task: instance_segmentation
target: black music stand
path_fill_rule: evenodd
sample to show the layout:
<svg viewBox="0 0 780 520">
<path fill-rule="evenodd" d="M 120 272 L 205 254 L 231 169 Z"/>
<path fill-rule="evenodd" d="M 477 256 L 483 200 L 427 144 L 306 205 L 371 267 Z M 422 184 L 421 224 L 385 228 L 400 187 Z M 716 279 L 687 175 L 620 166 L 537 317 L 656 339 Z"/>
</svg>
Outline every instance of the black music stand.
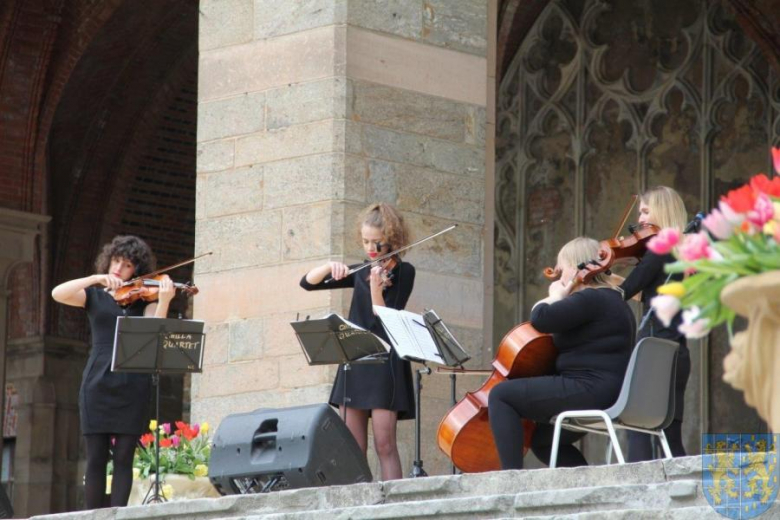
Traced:
<svg viewBox="0 0 780 520">
<path fill-rule="evenodd" d="M 161 373 L 184 373 L 201 372 L 205 345 L 204 322 L 191 320 L 143 317 L 118 317 L 112 360 L 112 371 L 119 372 L 148 373 L 152 374 L 152 382 L 156 389 L 155 420 L 159 423 L 160 391 L 159 378 Z M 155 479 L 144 499 L 143 504 L 164 502 L 165 499 L 161 492 L 159 455 L 160 443 L 158 426 L 155 430 L 156 447 L 155 462 L 156 466 Z"/>
<path fill-rule="evenodd" d="M 309 366 L 320 365 L 338 364 L 344 366 L 344 383 L 343 392 L 344 410 L 343 419 L 346 423 L 347 403 L 347 385 L 348 373 L 352 364 L 379 363 L 386 361 L 390 346 L 374 334 L 354 324 L 335 314 L 331 314 L 321 319 L 297 321 L 291 323 Z"/>
</svg>

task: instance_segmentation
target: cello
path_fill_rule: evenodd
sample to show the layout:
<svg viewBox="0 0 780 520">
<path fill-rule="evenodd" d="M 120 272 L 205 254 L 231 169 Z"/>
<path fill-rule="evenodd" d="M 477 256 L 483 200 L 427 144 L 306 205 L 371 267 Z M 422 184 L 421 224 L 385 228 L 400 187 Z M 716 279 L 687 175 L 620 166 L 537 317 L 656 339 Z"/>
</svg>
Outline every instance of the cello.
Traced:
<svg viewBox="0 0 780 520">
<path fill-rule="evenodd" d="M 455 466 L 464 472 L 481 472 L 499 470 L 501 466 L 489 422 L 488 411 L 488 399 L 490 390 L 498 384 L 507 380 L 523 377 L 535 377 L 554 374 L 557 352 L 551 335 L 538 332 L 528 321 L 511 329 L 500 342 L 494 359 L 491 364 L 493 369 L 488 378 L 478 390 L 467 393 L 441 420 L 437 434 L 437 445 L 451 460 Z M 646 250 L 646 242 L 659 231 L 656 226 L 650 225 L 630 228 L 631 236 L 618 238 L 618 233 L 623 227 L 637 196 L 635 196 L 625 213 L 614 237 L 600 242 L 598 257 L 587 264 L 579 264 L 575 284 L 588 283 L 595 275 L 608 271 L 617 261 L 628 262 L 641 257 Z M 530 420 L 523 420 L 524 437 L 523 455 L 529 450 L 536 423 Z M 551 280 L 557 280 L 561 274 L 560 270 L 547 267 L 544 271 L 544 276 Z"/>
</svg>

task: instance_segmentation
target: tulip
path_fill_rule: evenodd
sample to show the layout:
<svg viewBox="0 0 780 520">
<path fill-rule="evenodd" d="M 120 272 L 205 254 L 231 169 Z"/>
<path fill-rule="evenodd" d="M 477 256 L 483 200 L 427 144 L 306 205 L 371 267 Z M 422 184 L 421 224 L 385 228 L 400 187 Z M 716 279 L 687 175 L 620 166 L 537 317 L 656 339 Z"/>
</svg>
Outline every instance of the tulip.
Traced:
<svg viewBox="0 0 780 520">
<path fill-rule="evenodd" d="M 170 423 L 164 423 L 162 426 L 162 428 L 164 432 L 166 435 L 170 435 L 171 433 L 171 427 Z"/>
<path fill-rule="evenodd" d="M 163 484 L 162 487 L 162 494 L 165 499 L 168 500 L 172 499 L 172 498 L 174 494 L 174 489 L 172 485 L 170 484 Z"/>
<path fill-rule="evenodd" d="M 685 295 L 686 291 L 685 287 L 682 283 L 678 282 L 673 282 L 663 285 L 659 286 L 657 289 L 657 293 L 663 295 L 668 295 L 680 298 Z"/>
<path fill-rule="evenodd" d="M 776 173 L 780 174 L 780 148 L 776 147 L 772 147 L 773 165 Z"/>
<path fill-rule="evenodd" d="M 744 215 L 735 211 L 727 202 L 721 200 L 718 205 L 721 213 L 728 223 L 734 226 L 740 226 L 745 219 Z"/>
<path fill-rule="evenodd" d="M 713 209 L 711 213 L 707 217 L 703 219 L 702 223 L 709 232 L 716 238 L 720 240 L 725 240 L 732 236 L 735 227 L 732 225 L 721 211 L 717 209 Z"/>
<path fill-rule="evenodd" d="M 106 489 L 105 494 L 109 494 L 111 493 L 112 481 L 112 475 L 107 475 L 106 480 Z"/>
<path fill-rule="evenodd" d="M 772 220 L 763 225 L 763 233 L 767 235 L 774 236 L 777 234 L 779 226 L 777 220 Z"/>
<path fill-rule="evenodd" d="M 759 228 L 762 228 L 764 224 L 772 219 L 774 215 L 774 206 L 770 198 L 765 193 L 760 193 L 756 198 L 753 209 L 747 213 L 748 220 Z"/>
<path fill-rule="evenodd" d="M 149 424 L 149 429 L 150 431 L 154 431 L 157 429 L 158 425 L 157 421 L 155 420 L 151 420 Z"/>
<path fill-rule="evenodd" d="M 660 295 L 651 299 L 651 305 L 656 315 L 663 324 L 666 327 L 670 326 L 671 322 L 680 310 L 680 301 L 675 296 L 669 295 Z"/>
<path fill-rule="evenodd" d="M 200 427 L 200 430 L 205 434 L 209 432 L 210 427 L 208 423 L 209 422 L 203 422 Z"/>
<path fill-rule="evenodd" d="M 684 261 L 690 262 L 702 259 L 708 259 L 713 257 L 712 251 L 710 247 L 710 242 L 705 232 L 699 232 L 699 233 L 687 235 L 679 248 L 679 256 Z"/>
<path fill-rule="evenodd" d="M 195 466 L 194 471 L 194 476 L 199 477 L 207 476 L 208 474 L 208 466 L 207 466 L 203 464 L 199 464 Z"/>
<path fill-rule="evenodd" d="M 176 448 L 178 448 L 180 444 L 181 440 L 179 436 L 174 435 L 171 439 L 173 447 Z"/>
<path fill-rule="evenodd" d="M 664 228 L 654 237 L 649 241 L 647 246 L 649 250 L 658 255 L 665 255 L 670 253 L 680 240 L 680 234 L 679 230 L 672 228 Z"/>
<path fill-rule="evenodd" d="M 704 337 L 710 332 L 709 323 L 710 319 L 704 318 L 699 318 L 701 311 L 699 307 L 695 306 L 690 309 L 683 311 L 682 317 L 683 323 L 679 326 L 678 330 L 690 339 L 696 339 Z"/>
<path fill-rule="evenodd" d="M 139 480 L 140 478 L 140 468 L 134 467 L 133 470 L 133 480 Z"/>
</svg>

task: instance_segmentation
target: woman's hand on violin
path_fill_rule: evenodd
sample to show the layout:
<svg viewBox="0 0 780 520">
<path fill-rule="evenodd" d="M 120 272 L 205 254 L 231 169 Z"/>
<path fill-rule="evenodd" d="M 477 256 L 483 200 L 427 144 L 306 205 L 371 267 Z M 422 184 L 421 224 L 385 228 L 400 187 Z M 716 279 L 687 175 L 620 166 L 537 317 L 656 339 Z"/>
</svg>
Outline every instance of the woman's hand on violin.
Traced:
<svg viewBox="0 0 780 520">
<path fill-rule="evenodd" d="M 375 266 L 371 268 L 370 277 L 370 284 L 371 290 L 378 290 L 381 292 L 385 285 L 385 272 L 382 266 Z"/>
<path fill-rule="evenodd" d="M 158 299 L 160 303 L 168 303 L 172 300 L 175 295 L 175 288 L 173 282 L 168 275 L 164 274 L 160 276 L 159 285 Z"/>
<path fill-rule="evenodd" d="M 349 268 L 346 264 L 338 262 L 333 261 L 329 262 L 331 275 L 333 280 L 340 280 L 346 277 L 349 270 Z"/>
<path fill-rule="evenodd" d="M 122 279 L 110 273 L 108 274 L 97 275 L 97 282 L 101 285 L 105 286 L 109 291 L 115 291 L 121 287 L 124 283 Z"/>
</svg>

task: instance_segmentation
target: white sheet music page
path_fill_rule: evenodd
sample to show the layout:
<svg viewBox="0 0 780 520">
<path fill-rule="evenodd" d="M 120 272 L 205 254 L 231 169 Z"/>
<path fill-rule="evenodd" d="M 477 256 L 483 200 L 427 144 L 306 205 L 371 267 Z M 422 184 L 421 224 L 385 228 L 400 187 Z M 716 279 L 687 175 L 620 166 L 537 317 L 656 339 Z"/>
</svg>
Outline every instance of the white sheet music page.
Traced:
<svg viewBox="0 0 780 520">
<path fill-rule="evenodd" d="M 405 358 L 411 358 L 439 363 L 443 361 L 429 332 L 424 323 L 422 316 L 406 311 L 400 311 L 382 306 L 374 306 L 374 310 L 381 321 L 400 357 Z"/>
</svg>

